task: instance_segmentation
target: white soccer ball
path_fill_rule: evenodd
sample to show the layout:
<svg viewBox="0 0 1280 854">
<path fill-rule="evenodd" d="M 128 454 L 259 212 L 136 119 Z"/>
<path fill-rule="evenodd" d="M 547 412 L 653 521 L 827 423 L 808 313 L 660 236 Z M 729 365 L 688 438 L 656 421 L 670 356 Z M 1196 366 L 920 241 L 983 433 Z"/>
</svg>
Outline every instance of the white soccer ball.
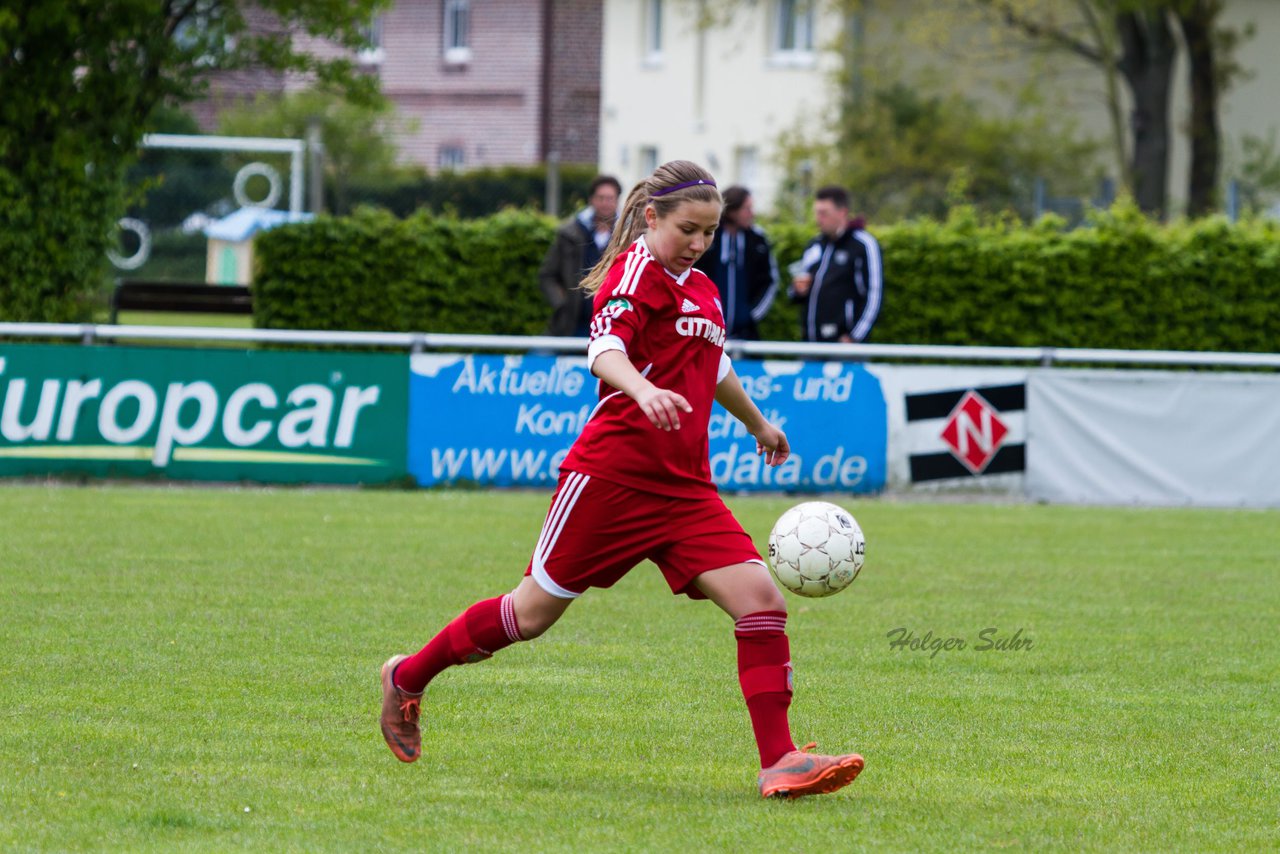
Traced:
<svg viewBox="0 0 1280 854">
<path fill-rule="evenodd" d="M 789 591 L 805 597 L 825 597 L 844 589 L 856 578 L 863 564 L 865 555 L 865 539 L 857 522 L 849 512 L 829 502 L 813 501 L 799 504 L 784 512 L 773 527 L 768 540 L 769 565 L 777 581 Z"/>
</svg>

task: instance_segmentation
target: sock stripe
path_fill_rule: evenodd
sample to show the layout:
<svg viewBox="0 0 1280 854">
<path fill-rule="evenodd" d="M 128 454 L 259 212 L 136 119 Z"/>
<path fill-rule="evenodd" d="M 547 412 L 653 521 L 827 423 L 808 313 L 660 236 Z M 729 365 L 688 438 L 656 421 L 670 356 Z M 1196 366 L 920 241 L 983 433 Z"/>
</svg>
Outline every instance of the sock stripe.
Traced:
<svg viewBox="0 0 1280 854">
<path fill-rule="evenodd" d="M 502 598 L 500 604 L 500 617 L 504 633 L 510 641 L 517 642 L 522 640 L 514 612 L 512 594 L 505 594 Z"/>
<path fill-rule="evenodd" d="M 735 622 L 735 631 L 740 632 L 769 631 L 785 631 L 786 625 L 786 618 L 766 617 L 745 617 Z"/>
</svg>

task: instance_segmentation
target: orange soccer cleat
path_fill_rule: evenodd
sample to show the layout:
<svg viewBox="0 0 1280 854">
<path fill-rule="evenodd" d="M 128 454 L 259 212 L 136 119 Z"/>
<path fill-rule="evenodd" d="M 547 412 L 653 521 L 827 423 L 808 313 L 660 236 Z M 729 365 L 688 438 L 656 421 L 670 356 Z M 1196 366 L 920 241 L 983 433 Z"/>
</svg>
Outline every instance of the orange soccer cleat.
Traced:
<svg viewBox="0 0 1280 854">
<path fill-rule="evenodd" d="M 416 761 L 420 755 L 421 737 L 419 725 L 420 705 L 422 693 L 412 694 L 404 691 L 394 685 L 393 676 L 396 666 L 408 656 L 395 654 L 381 668 L 381 679 L 383 698 L 381 713 L 381 730 L 390 749 L 400 761 L 408 763 Z"/>
<path fill-rule="evenodd" d="M 864 767 L 864 759 L 858 754 L 836 756 L 808 753 L 817 743 L 810 743 L 800 750 L 789 752 L 771 766 L 761 771 L 758 781 L 761 796 L 793 799 L 802 796 L 833 792 L 853 782 Z"/>
</svg>

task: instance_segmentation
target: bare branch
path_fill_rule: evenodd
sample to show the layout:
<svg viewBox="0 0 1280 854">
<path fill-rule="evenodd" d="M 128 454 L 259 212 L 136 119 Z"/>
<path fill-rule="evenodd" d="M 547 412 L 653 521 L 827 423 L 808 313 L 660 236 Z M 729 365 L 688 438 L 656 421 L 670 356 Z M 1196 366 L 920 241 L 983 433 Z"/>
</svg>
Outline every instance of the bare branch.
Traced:
<svg viewBox="0 0 1280 854">
<path fill-rule="evenodd" d="M 1114 61 L 1096 47 L 1080 40 L 1060 28 L 1033 19 L 1020 13 L 1009 0 L 975 0 L 1002 16 L 1007 24 L 1021 31 L 1029 37 L 1049 42 L 1095 64 L 1104 65 Z"/>
</svg>

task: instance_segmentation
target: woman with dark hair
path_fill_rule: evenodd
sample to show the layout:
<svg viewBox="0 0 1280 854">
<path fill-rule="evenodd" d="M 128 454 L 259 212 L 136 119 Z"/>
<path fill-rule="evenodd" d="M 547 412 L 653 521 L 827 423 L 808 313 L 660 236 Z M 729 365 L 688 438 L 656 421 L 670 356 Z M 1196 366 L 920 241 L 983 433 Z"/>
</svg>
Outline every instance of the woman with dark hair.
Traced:
<svg viewBox="0 0 1280 854">
<path fill-rule="evenodd" d="M 511 593 L 478 602 L 448 624 L 418 654 L 393 656 L 382 666 L 381 728 L 389 748 L 400 761 L 414 762 L 421 753 L 420 713 L 424 688 L 448 667 L 485 660 L 510 644 L 540 636 L 589 588 L 609 588 L 645 558 L 654 561 L 674 593 L 712 601 L 734 619 L 739 678 L 760 755 L 760 795 L 790 797 L 834 791 L 853 781 L 864 765 L 859 755 L 828 756 L 796 750 L 787 720 L 792 688 L 786 605 L 751 540 L 723 502 L 710 477 L 708 428 L 713 402 L 718 402 L 745 425 L 768 465 L 781 465 L 790 453 L 785 433 L 767 420 L 746 393 L 724 350 L 725 330 L 714 284 L 692 266 L 709 244 L 721 217 L 721 198 L 711 174 L 689 161 L 673 161 L 659 167 L 627 195 L 611 242 L 582 285 L 595 296 L 587 366 L 600 379 L 599 402 L 561 467 L 559 483 L 524 578 Z"/>
<path fill-rule="evenodd" d="M 779 286 L 779 276 L 771 246 L 765 234 L 755 223 L 753 199 L 746 187 L 732 186 L 723 191 L 724 207 L 719 228 L 709 249 L 695 265 L 716 283 L 719 292 L 729 338 L 743 340 L 760 340 L 759 325 L 772 306 Z"/>
</svg>

